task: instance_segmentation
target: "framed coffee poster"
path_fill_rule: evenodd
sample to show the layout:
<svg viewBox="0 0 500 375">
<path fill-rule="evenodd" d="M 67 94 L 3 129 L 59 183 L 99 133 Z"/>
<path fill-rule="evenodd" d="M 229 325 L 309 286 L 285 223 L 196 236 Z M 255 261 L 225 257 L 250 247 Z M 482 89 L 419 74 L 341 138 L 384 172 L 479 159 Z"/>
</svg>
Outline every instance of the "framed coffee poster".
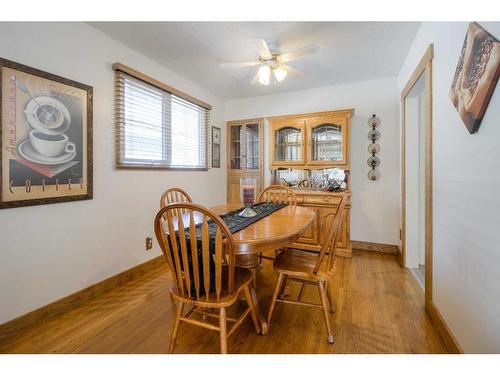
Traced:
<svg viewBox="0 0 500 375">
<path fill-rule="evenodd" d="M 4 59 L 0 58 L 0 110 L 1 114 L 0 135 L 0 208 L 5 208 L 92 199 L 92 139 L 93 89 L 89 86 Z"/>
</svg>

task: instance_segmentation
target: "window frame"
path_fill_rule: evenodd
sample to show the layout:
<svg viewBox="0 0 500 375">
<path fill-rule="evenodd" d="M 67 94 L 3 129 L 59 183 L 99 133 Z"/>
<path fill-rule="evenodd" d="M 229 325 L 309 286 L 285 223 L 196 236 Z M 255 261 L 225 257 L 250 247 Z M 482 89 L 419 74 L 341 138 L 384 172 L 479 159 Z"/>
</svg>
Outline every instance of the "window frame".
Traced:
<svg viewBox="0 0 500 375">
<path fill-rule="evenodd" d="M 209 135 L 211 126 L 210 121 L 210 117 L 212 106 L 183 92 L 125 65 L 120 63 L 116 63 L 112 65 L 115 72 L 115 165 L 116 169 L 141 169 L 164 170 L 187 171 L 208 171 L 210 165 L 209 156 Z M 137 80 L 141 81 L 167 93 L 189 102 L 208 111 L 204 140 L 205 144 L 205 167 L 189 167 L 185 166 L 176 167 L 158 163 L 126 163 L 124 158 L 122 158 L 123 145 L 121 137 L 122 127 L 122 119 L 119 114 L 120 104 L 122 101 L 119 89 L 120 78 L 120 74 L 125 74 Z M 166 152 L 164 148 L 163 153 L 165 158 L 165 152 L 171 153 L 171 148 Z M 166 131 L 162 125 L 162 134 Z M 164 160 L 172 159 L 170 154 L 170 158 Z"/>
</svg>

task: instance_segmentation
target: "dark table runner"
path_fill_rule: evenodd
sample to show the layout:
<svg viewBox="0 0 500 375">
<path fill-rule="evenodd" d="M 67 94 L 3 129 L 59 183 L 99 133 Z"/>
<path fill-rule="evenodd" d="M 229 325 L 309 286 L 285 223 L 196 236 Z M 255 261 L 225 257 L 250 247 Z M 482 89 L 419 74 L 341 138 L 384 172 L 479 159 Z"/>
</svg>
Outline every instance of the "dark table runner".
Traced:
<svg viewBox="0 0 500 375">
<path fill-rule="evenodd" d="M 265 202 L 252 205 L 252 209 L 258 214 L 253 217 L 247 218 L 238 215 L 244 208 L 232 211 L 220 216 L 230 229 L 231 233 L 235 233 L 245 228 L 259 220 L 286 206 L 288 204 Z M 215 251 L 215 235 L 217 228 L 216 224 L 212 220 L 208 220 L 208 225 L 210 241 L 210 253 L 213 255 Z M 210 257 L 210 290 L 215 291 L 215 264 L 212 257 Z M 188 251 L 188 261 L 190 270 L 191 284 L 191 296 L 196 296 L 196 290 L 194 285 L 191 254 L 191 251 Z M 201 223 L 196 225 L 196 229 L 198 252 L 199 259 L 202 259 L 201 234 Z M 185 234 L 187 244 L 189 244 L 190 238 L 189 227 L 189 223 L 187 222 Z M 203 266 L 202 262 L 199 262 L 199 275 L 203 275 Z M 200 295 L 205 294 L 203 283 L 200 284 Z M 179 237 L 177 231 L 176 234 L 177 244 L 179 244 Z"/>
<path fill-rule="evenodd" d="M 265 217 L 282 208 L 287 206 L 287 204 L 279 203 L 271 203 L 265 202 L 263 203 L 258 203 L 252 206 L 253 211 L 257 214 L 256 216 L 247 218 L 238 215 L 242 212 L 244 208 L 232 211 L 220 216 L 227 225 L 233 234 L 243 229 L 257 221 Z M 214 228 L 216 226 L 213 224 Z M 209 225 L 210 228 L 210 222 Z"/>
</svg>

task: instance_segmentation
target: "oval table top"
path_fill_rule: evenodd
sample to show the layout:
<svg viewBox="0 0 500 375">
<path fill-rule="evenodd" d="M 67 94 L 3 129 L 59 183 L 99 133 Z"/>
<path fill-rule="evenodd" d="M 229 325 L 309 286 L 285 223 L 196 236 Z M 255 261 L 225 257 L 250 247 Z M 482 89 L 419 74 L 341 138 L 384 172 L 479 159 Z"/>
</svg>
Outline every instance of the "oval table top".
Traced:
<svg viewBox="0 0 500 375">
<path fill-rule="evenodd" d="M 286 246 L 298 239 L 301 235 L 311 224 L 316 217 L 315 212 L 307 208 L 298 206 L 288 206 L 274 212 L 232 235 L 236 245 L 235 254 L 254 254 Z M 243 207 L 242 204 L 227 204 L 210 207 L 210 210 L 220 215 L 239 208 Z"/>
</svg>

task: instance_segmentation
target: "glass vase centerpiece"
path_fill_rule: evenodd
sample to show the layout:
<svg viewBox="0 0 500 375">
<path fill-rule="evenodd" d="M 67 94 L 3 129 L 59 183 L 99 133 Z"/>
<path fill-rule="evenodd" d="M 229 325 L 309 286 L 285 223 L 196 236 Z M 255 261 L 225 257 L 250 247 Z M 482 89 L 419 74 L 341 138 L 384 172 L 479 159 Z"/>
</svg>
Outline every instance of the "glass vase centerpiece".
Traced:
<svg viewBox="0 0 500 375">
<path fill-rule="evenodd" d="M 240 187 L 241 201 L 245 207 L 243 211 L 238 215 L 244 217 L 252 217 L 256 215 L 256 212 L 251 209 L 252 205 L 256 202 L 257 186 L 257 179 L 254 177 L 240 177 Z"/>
</svg>

